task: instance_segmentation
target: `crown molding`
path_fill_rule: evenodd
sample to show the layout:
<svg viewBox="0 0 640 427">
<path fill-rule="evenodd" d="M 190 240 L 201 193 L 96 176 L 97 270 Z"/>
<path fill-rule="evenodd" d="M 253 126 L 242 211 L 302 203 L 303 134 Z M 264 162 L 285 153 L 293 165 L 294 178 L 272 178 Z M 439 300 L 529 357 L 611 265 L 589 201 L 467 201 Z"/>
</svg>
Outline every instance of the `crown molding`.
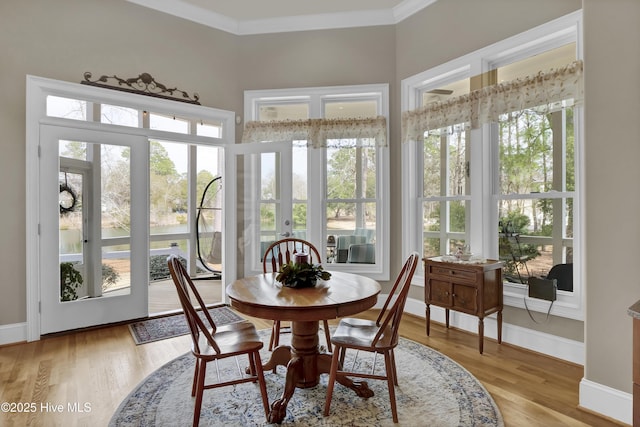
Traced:
<svg viewBox="0 0 640 427">
<path fill-rule="evenodd" d="M 126 0 L 129 2 L 188 20 L 227 32 L 234 34 L 238 34 L 238 29 L 239 25 L 238 21 L 228 17 L 188 3 L 182 0 Z"/>
<path fill-rule="evenodd" d="M 183 0 L 126 0 L 129 2 L 201 24 L 213 28 L 237 35 L 251 35 L 288 32 L 345 28 L 371 26 L 394 25 L 437 1 L 438 0 L 405 0 L 394 8 L 377 10 L 319 14 L 240 21 L 231 18 L 188 3 Z"/>
<path fill-rule="evenodd" d="M 395 23 L 398 23 L 423 9 L 433 4 L 439 0 L 405 0 L 393 8 L 393 12 L 395 20 Z"/>
</svg>

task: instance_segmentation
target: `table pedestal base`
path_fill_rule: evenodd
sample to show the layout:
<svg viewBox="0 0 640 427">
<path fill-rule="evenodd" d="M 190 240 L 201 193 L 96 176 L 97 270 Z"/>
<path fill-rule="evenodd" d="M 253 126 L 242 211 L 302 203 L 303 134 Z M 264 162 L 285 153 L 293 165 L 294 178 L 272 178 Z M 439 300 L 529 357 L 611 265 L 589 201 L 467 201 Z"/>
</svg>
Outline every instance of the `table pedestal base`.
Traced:
<svg viewBox="0 0 640 427">
<path fill-rule="evenodd" d="M 317 321 L 292 322 L 292 341 L 291 346 L 279 346 L 274 350 L 270 359 L 263 367 L 264 371 L 274 370 L 278 365 L 287 366 L 287 371 L 285 385 L 282 396 L 271 404 L 271 409 L 268 419 L 268 423 L 281 423 L 286 415 L 286 408 L 296 388 L 308 388 L 316 386 L 319 382 L 320 374 L 330 372 L 331 364 L 331 355 L 327 353 L 320 353 L 318 334 L 319 329 Z M 366 382 L 355 382 L 346 377 L 338 376 L 337 381 L 341 384 L 355 391 L 358 396 L 367 398 L 373 396 L 373 392 L 368 387 Z"/>
</svg>

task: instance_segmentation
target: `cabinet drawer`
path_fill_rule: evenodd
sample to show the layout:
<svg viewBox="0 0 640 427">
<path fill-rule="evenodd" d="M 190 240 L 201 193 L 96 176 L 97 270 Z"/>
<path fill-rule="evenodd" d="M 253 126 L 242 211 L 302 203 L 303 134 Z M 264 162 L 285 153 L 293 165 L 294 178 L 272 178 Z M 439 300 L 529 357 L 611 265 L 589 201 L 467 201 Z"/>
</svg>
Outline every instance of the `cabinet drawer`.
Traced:
<svg viewBox="0 0 640 427">
<path fill-rule="evenodd" d="M 446 277 L 450 280 L 463 281 L 471 283 L 475 283 L 476 275 L 474 271 L 470 271 L 461 269 L 457 269 L 445 267 L 435 266 L 430 266 L 429 271 L 430 274 L 442 277 Z"/>
</svg>

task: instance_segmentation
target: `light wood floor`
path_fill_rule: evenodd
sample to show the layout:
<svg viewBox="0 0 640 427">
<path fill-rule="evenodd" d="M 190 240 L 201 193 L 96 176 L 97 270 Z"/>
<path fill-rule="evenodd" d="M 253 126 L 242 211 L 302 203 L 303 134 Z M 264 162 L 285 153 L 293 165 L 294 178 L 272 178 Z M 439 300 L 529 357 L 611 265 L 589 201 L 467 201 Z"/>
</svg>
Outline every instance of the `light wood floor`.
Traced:
<svg viewBox="0 0 640 427">
<path fill-rule="evenodd" d="M 149 286 L 149 311 L 150 315 L 156 315 L 174 311 L 181 309 L 179 299 L 174 285 L 172 281 L 170 279 L 151 282 Z M 222 298 L 221 289 L 221 281 L 210 279 L 199 279 L 193 281 L 204 300 L 211 304 L 221 302 Z"/>
<path fill-rule="evenodd" d="M 134 387 L 148 375 L 167 362 L 188 351 L 190 345 L 188 335 L 138 346 L 134 344 L 126 325 L 117 325 L 46 338 L 36 342 L 0 347 L 0 402 L 13 402 L 15 409 L 25 409 L 21 405 L 27 404 L 31 413 L 0 413 L 0 426 L 106 426 L 115 409 Z M 432 324 L 431 336 L 426 338 L 423 319 L 405 314 L 400 333 L 406 337 L 432 347 L 457 361 L 479 379 L 494 398 L 502 413 L 507 426 L 611 426 L 622 425 L 578 409 L 578 384 L 583 375 L 582 367 L 547 357 L 487 339 L 483 356 L 479 354 L 477 348 L 477 336 L 460 330 L 446 329 L 441 324 Z M 401 420 L 402 425 L 428 425 L 428 421 Z M 269 322 L 251 318 L 259 329 L 270 327 Z M 362 317 L 374 317 L 376 312 L 368 311 Z M 75 405 L 85 412 L 73 411 Z"/>
</svg>

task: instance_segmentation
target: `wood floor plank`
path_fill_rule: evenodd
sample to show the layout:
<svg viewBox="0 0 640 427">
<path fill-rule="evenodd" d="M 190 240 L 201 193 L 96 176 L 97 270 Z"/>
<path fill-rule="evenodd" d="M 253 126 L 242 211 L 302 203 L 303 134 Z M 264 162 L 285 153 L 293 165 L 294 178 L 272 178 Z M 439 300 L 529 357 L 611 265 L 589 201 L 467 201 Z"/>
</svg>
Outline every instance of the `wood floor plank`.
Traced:
<svg viewBox="0 0 640 427">
<path fill-rule="evenodd" d="M 126 325 L 118 325 L 53 336 L 36 342 L 0 347 L 0 402 L 11 402 L 37 405 L 36 411 L 24 413 L 0 413 L 0 425 L 9 427 L 40 426 L 103 426 L 107 424 L 118 405 L 145 377 L 169 361 L 187 352 L 190 347 L 190 337 L 183 336 L 136 346 Z M 480 355 L 477 348 L 478 340 L 475 334 L 432 323 L 431 336 L 426 337 L 424 319 L 405 313 L 401 329 L 401 336 L 431 347 L 455 360 L 477 378 L 492 395 L 502 413 L 507 426 L 592 426 L 603 427 L 624 425 L 578 408 L 578 387 L 583 374 L 583 367 L 505 344 L 500 345 L 492 339 L 486 339 L 484 354 Z M 269 321 L 250 318 L 258 329 L 267 329 L 272 325 Z M 366 318 L 376 318 L 376 311 L 368 311 L 361 315 Z M 84 412 L 70 411 L 68 405 L 77 409 L 83 408 Z M 64 406 L 61 412 L 54 411 L 60 405 Z"/>
</svg>

